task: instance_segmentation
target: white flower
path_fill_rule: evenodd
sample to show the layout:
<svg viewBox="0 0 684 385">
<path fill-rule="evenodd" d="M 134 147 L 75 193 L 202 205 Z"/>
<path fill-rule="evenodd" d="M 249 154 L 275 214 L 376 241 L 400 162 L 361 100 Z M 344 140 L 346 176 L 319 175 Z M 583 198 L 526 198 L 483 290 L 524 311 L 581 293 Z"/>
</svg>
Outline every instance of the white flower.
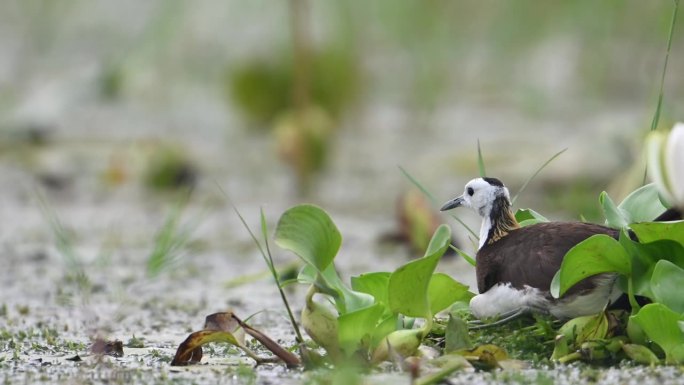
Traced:
<svg viewBox="0 0 684 385">
<path fill-rule="evenodd" d="M 655 132 L 649 135 L 647 139 L 648 172 L 658 188 L 661 195 L 669 204 L 680 209 L 684 208 L 684 123 L 679 122 L 675 124 L 669 134 L 661 132 Z"/>
</svg>

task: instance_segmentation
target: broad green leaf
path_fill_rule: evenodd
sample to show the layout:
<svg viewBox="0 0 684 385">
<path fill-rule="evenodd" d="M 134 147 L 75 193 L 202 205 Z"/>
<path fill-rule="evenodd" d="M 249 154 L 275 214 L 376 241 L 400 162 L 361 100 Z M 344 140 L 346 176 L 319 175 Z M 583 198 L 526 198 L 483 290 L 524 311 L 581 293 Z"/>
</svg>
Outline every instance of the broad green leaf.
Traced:
<svg viewBox="0 0 684 385">
<path fill-rule="evenodd" d="M 382 319 L 375 328 L 372 338 L 371 343 L 371 348 L 373 349 L 377 348 L 378 344 L 388 335 L 398 329 L 398 315 L 392 314 Z"/>
<path fill-rule="evenodd" d="M 301 270 L 298 277 L 298 281 L 302 283 L 314 284 L 321 293 L 331 296 L 339 313 L 342 314 L 370 306 L 375 302 L 373 296 L 368 294 L 352 290 L 343 283 L 336 270 L 334 264 L 330 264 L 322 273 L 318 273 L 312 266 L 308 265 Z"/>
<path fill-rule="evenodd" d="M 288 209 L 279 219 L 276 230 L 275 241 L 281 248 L 292 251 L 307 263 L 312 265 L 322 272 L 331 264 L 341 245 L 341 235 L 332 220 L 324 210 L 316 206 L 305 204 Z"/>
<path fill-rule="evenodd" d="M 339 344 L 341 349 L 346 355 L 350 355 L 361 349 L 367 349 L 370 347 L 374 331 L 383 312 L 383 307 L 379 303 L 374 305 L 338 316 L 338 328 Z"/>
<path fill-rule="evenodd" d="M 307 264 L 303 266 L 298 275 L 297 280 L 299 283 L 308 284 L 315 284 L 318 271 L 317 273 L 316 268 L 311 265 Z"/>
<path fill-rule="evenodd" d="M 651 341 L 655 342 L 662 348 L 666 355 L 666 363 L 671 364 L 680 364 L 684 363 L 684 356 L 682 356 L 681 348 L 684 344 L 684 334 L 677 324 L 684 319 L 684 316 L 676 313 L 664 305 L 659 303 L 653 303 L 645 306 L 636 315 L 631 317 L 643 330 Z"/>
<path fill-rule="evenodd" d="M 432 316 L 428 295 L 428 288 L 432 275 L 439 260 L 449 245 L 451 232 L 450 228 L 446 225 L 441 225 L 435 232 L 424 257 L 410 262 L 400 267 L 391 274 L 388 287 L 388 297 L 390 309 L 394 312 L 413 317 L 428 318 Z"/>
<path fill-rule="evenodd" d="M 376 302 L 384 304 L 386 306 L 388 303 L 388 286 L 390 274 L 389 272 L 375 272 L 373 273 L 368 273 L 357 276 L 351 278 L 351 285 L 353 290 L 371 295 L 375 298 Z"/>
<path fill-rule="evenodd" d="M 635 224 L 631 226 L 632 229 L 641 243 L 646 243 L 664 239 L 670 239 L 676 241 L 684 246 L 684 221 L 675 221 L 673 222 L 650 222 Z"/>
<path fill-rule="evenodd" d="M 602 312 L 591 317 L 584 327 L 577 331 L 577 336 L 575 342 L 576 346 L 580 346 L 584 342 L 594 340 L 604 340 L 607 336 L 609 327 L 608 320 L 605 312 Z"/>
<path fill-rule="evenodd" d="M 625 214 L 628 223 L 643 222 L 648 222 L 652 221 L 667 209 L 660 201 L 658 191 L 655 184 L 648 184 L 637 189 L 632 192 L 622 201 L 618 207 L 621 213 Z"/>
<path fill-rule="evenodd" d="M 647 298 L 655 299 L 651 287 L 651 277 L 656 263 L 661 259 L 668 260 L 679 266 L 684 266 L 684 247 L 675 241 L 665 239 L 643 244 L 638 242 L 632 241 L 627 234 L 623 231 L 620 236 L 619 242 L 628 254 L 630 258 L 632 266 L 632 274 L 633 290 L 634 294 L 649 297 Z M 627 286 L 623 284 L 623 289 L 627 291 Z"/>
<path fill-rule="evenodd" d="M 658 357 L 649 349 L 646 346 L 637 344 L 623 344 L 622 349 L 629 358 L 634 361 L 640 364 L 647 365 L 656 365 L 659 361 Z"/>
<path fill-rule="evenodd" d="M 680 314 L 684 313 L 684 295 L 681 294 L 684 287 L 684 270 L 671 262 L 666 260 L 660 260 L 655 266 L 651 279 L 651 287 L 656 301 L 665 305 L 669 308 Z"/>
<path fill-rule="evenodd" d="M 428 287 L 428 297 L 432 314 L 436 314 L 458 301 L 468 301 L 475 295 L 468 290 L 468 286 L 461 284 L 446 274 L 442 273 L 433 274 Z"/>
<path fill-rule="evenodd" d="M 614 272 L 629 276 L 631 273 L 631 265 L 629 257 L 621 245 L 614 238 L 601 234 L 593 236 L 578 244 L 568 251 L 563 260 L 560 269 L 553 278 L 551 285 L 551 294 L 557 299 L 574 285 L 585 278 L 601 273 Z"/>
<path fill-rule="evenodd" d="M 550 221 L 545 217 L 537 212 L 533 210 L 528 208 L 529 209 L 518 209 L 515 214 L 516 219 L 521 225 L 524 223 L 530 224 Z"/>
<path fill-rule="evenodd" d="M 444 352 L 449 353 L 458 350 L 472 348 L 472 343 L 469 337 L 469 331 L 466 322 L 462 319 L 454 314 L 449 314 L 449 319 L 446 327 L 445 336 L 445 345 Z"/>
<path fill-rule="evenodd" d="M 630 224 L 626 214 L 620 209 L 608 195 L 604 190 L 599 197 L 599 202 L 605 217 L 607 226 L 615 228 L 621 228 L 626 227 Z"/>
<path fill-rule="evenodd" d="M 382 339 L 374 350 L 371 357 L 371 363 L 377 364 L 386 360 L 390 357 L 390 351 L 401 357 L 407 357 L 415 355 L 425 335 L 424 331 L 420 329 L 400 329 L 392 332 Z"/>
<path fill-rule="evenodd" d="M 436 254 L 441 257 L 449 246 L 451 238 L 451 230 L 449 226 L 445 224 L 442 224 L 436 229 L 425 253 L 424 257 L 432 256 Z"/>
</svg>

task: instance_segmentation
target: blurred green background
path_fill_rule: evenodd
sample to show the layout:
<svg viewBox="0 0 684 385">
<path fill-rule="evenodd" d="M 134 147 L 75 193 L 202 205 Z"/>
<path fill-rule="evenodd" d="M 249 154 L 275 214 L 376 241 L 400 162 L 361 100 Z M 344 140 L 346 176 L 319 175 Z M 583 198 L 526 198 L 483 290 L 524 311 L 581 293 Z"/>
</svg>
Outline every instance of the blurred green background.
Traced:
<svg viewBox="0 0 684 385">
<path fill-rule="evenodd" d="M 0 6 L 0 166 L 9 177 L 4 188 L 16 190 L 17 181 L 37 180 L 51 190 L 70 191 L 62 199 L 75 202 L 133 190 L 129 198 L 142 199 L 185 186 L 216 192 L 216 182 L 225 188 L 234 201 L 248 205 L 269 202 L 281 207 L 302 200 L 314 201 L 331 210 L 374 218 L 393 215 L 396 199 L 411 186 L 396 166 L 403 166 L 441 200 L 459 193 L 464 183 L 477 175 L 476 144 L 480 139 L 489 175 L 502 178 L 514 192 L 548 157 L 568 147 L 530 186 L 519 202 L 555 217 L 599 219 L 597 194 L 606 188 L 618 199 L 642 181 L 641 146 L 655 108 L 673 1 L 446 1 L 442 0 L 312 1 L 78 1 L 3 1 Z M 681 26 L 674 32 L 661 124 L 665 128 L 684 115 L 684 38 Z"/>
</svg>

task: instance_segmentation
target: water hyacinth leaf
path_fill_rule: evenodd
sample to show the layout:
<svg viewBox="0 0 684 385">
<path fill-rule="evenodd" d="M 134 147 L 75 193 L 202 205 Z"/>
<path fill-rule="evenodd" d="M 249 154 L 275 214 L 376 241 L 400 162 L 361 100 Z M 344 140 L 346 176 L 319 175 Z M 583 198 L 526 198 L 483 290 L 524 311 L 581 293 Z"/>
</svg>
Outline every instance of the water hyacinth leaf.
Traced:
<svg viewBox="0 0 684 385">
<path fill-rule="evenodd" d="M 403 329 L 392 332 L 382 339 L 371 355 L 371 361 L 373 364 L 377 364 L 386 360 L 390 357 L 390 353 L 396 354 L 400 357 L 408 357 L 415 354 L 425 335 L 424 331 L 420 329 Z"/>
<path fill-rule="evenodd" d="M 467 323 L 461 318 L 453 314 L 449 314 L 449 319 L 446 327 L 445 336 L 445 348 L 444 352 L 447 353 L 453 352 L 459 350 L 472 348 L 472 342 L 470 341 Z"/>
<path fill-rule="evenodd" d="M 684 221 L 676 221 L 672 222 L 646 222 L 632 225 L 631 227 L 637 236 L 641 243 L 646 243 L 664 239 L 668 239 L 673 240 L 683 245 L 684 245 Z"/>
<path fill-rule="evenodd" d="M 322 273 L 318 273 L 314 267 L 307 265 L 299 272 L 298 281 L 304 283 L 312 284 L 316 286 L 317 290 L 321 293 L 329 295 L 333 298 L 337 310 L 341 314 L 370 306 L 374 303 L 374 296 L 349 289 L 341 280 L 335 268 L 334 264 L 330 264 Z"/>
<path fill-rule="evenodd" d="M 390 315 L 381 317 L 380 321 L 375 328 L 372 335 L 371 344 L 371 349 L 376 349 L 380 342 L 388 335 L 398 329 L 399 321 L 399 316 L 395 314 Z"/>
<path fill-rule="evenodd" d="M 445 273 L 434 273 L 431 279 L 428 288 L 428 298 L 432 315 L 436 314 L 458 301 L 463 301 L 468 302 L 475 295 L 469 291 L 469 287 L 458 282 Z"/>
<path fill-rule="evenodd" d="M 615 272 L 628 276 L 631 274 L 631 262 L 624 248 L 614 238 L 601 234 L 593 236 L 578 244 L 568 251 L 563 260 L 560 269 L 553 278 L 550 290 L 554 298 L 559 298 L 574 285 L 583 279 L 600 273 Z"/>
<path fill-rule="evenodd" d="M 590 317 L 588 322 L 579 330 L 577 332 L 577 336 L 575 342 L 577 344 L 581 344 L 588 341 L 605 339 L 608 335 L 609 329 L 609 323 L 605 311 Z"/>
<path fill-rule="evenodd" d="M 644 296 L 655 300 L 652 290 L 651 279 L 655 265 L 661 259 L 668 260 L 679 266 L 684 266 L 684 247 L 675 241 L 665 239 L 647 243 L 640 243 L 631 240 L 627 234 L 624 232 L 620 234 L 619 242 L 630 257 L 632 265 L 632 289 L 634 294 Z"/>
<path fill-rule="evenodd" d="M 529 209 L 518 209 L 515 214 L 516 220 L 522 225 L 520 226 L 528 225 L 536 223 L 544 222 L 548 222 L 548 219 L 534 210 L 527 208 Z"/>
<path fill-rule="evenodd" d="M 365 293 L 373 296 L 376 302 L 386 305 L 388 304 L 388 285 L 390 276 L 390 272 L 375 272 L 373 273 L 366 273 L 351 278 L 351 286 L 354 291 Z"/>
<path fill-rule="evenodd" d="M 644 306 L 637 315 L 629 317 L 635 321 L 643 330 L 650 340 L 659 345 L 665 353 L 666 357 L 666 363 L 671 364 L 680 364 L 684 363 L 684 356 L 681 347 L 684 346 L 684 333 L 679 327 L 678 322 L 684 320 L 684 316 L 676 313 L 662 304 L 658 303 L 654 303 Z"/>
<path fill-rule="evenodd" d="M 623 344 L 622 349 L 629 358 L 634 361 L 640 364 L 647 365 L 656 365 L 659 361 L 658 357 L 649 349 L 646 346 L 637 344 Z"/>
<path fill-rule="evenodd" d="M 684 286 L 684 270 L 671 262 L 666 260 L 660 260 L 655 266 L 651 279 L 651 285 L 655 300 L 663 304 L 678 313 L 684 313 L 684 297 L 681 291 Z"/>
<path fill-rule="evenodd" d="M 606 225 L 610 227 L 616 228 L 620 228 L 627 227 L 629 224 L 628 215 L 620 209 L 608 195 L 604 190 L 599 197 L 599 203 L 604 215 L 606 219 Z"/>
<path fill-rule="evenodd" d="M 605 312 L 597 314 L 577 317 L 568 321 L 558 330 L 559 336 L 563 336 L 569 345 L 577 346 L 586 341 L 593 339 L 600 339 L 605 338 L 608 332 L 608 321 Z"/>
<path fill-rule="evenodd" d="M 647 222 L 651 221 L 667 209 L 660 201 L 657 187 L 653 184 L 648 184 L 635 190 L 626 197 L 620 204 L 618 208 L 626 217 L 628 223 L 643 222 Z"/>
<path fill-rule="evenodd" d="M 441 225 L 434 234 L 424 257 L 407 263 L 396 270 L 390 276 L 388 288 L 388 297 L 390 309 L 394 312 L 403 314 L 412 317 L 428 318 L 432 316 L 428 295 L 428 288 L 433 273 L 439 260 L 449 245 L 451 233 L 450 228 L 446 225 Z"/>
<path fill-rule="evenodd" d="M 301 324 L 308 335 L 320 346 L 325 349 L 329 356 L 335 361 L 340 356 L 340 349 L 338 335 L 338 315 L 323 304 L 316 303 L 313 299 L 313 295 L 315 291 L 312 286 L 307 296 L 306 303 L 301 314 Z"/>
<path fill-rule="evenodd" d="M 371 345 L 374 331 L 383 312 L 383 308 L 381 304 L 376 304 L 369 307 L 340 315 L 338 319 L 338 338 L 340 347 L 345 354 L 349 356 L 360 350 L 368 349 Z"/>
<path fill-rule="evenodd" d="M 316 267 L 318 271 L 322 272 L 331 264 L 341 245 L 341 235 L 329 215 L 322 209 L 314 205 L 304 204 L 288 209 L 280 218 L 276 228 L 275 241 L 281 248 L 292 251 L 307 263 Z"/>
</svg>

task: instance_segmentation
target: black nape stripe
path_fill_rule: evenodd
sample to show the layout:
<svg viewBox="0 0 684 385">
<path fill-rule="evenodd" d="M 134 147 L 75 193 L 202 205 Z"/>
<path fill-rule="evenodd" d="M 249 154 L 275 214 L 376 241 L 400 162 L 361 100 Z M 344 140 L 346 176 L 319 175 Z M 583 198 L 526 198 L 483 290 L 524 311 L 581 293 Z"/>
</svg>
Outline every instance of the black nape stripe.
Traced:
<svg viewBox="0 0 684 385">
<path fill-rule="evenodd" d="M 493 186 L 504 187 L 503 183 L 498 179 L 497 178 L 489 177 L 484 177 L 483 180 L 484 180 L 488 183 Z"/>
</svg>

